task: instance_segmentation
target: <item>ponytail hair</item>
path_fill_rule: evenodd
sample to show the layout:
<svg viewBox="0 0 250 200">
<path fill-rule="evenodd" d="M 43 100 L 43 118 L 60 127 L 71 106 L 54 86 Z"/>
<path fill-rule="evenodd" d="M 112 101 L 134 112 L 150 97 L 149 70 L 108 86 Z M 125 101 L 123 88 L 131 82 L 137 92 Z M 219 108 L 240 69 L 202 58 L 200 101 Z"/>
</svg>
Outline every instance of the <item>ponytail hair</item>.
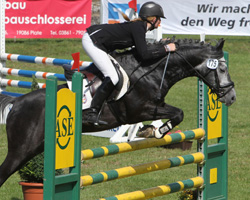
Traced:
<svg viewBox="0 0 250 200">
<path fill-rule="evenodd" d="M 132 21 L 130 22 L 140 21 L 144 21 L 139 17 L 140 18 L 136 18 L 132 20 L 129 19 L 129 18 L 125 13 L 118 9 L 118 10 L 123 17 L 125 21 L 126 20 L 128 22 Z M 152 19 L 151 18 L 151 20 L 152 20 Z"/>
</svg>

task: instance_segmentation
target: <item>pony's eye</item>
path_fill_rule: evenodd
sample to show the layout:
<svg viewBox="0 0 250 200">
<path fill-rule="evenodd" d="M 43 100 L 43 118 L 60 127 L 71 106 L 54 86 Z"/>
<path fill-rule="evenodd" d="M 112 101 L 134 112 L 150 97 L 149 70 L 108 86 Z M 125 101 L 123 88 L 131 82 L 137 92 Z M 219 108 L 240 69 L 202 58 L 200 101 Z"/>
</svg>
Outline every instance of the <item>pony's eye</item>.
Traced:
<svg viewBox="0 0 250 200">
<path fill-rule="evenodd" d="M 225 67 L 227 66 L 223 64 L 222 66 L 221 64 L 219 68 L 221 72 L 225 72 L 227 67 Z"/>
</svg>

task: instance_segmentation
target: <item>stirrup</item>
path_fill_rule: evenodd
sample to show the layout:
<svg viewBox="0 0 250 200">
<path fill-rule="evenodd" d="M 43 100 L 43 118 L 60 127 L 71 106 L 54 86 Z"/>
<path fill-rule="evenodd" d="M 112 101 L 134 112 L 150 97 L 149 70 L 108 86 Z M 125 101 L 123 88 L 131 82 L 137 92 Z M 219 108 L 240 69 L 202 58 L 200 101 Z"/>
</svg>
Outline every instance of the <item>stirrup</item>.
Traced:
<svg viewBox="0 0 250 200">
<path fill-rule="evenodd" d="M 93 108 L 90 108 L 89 110 L 89 114 L 88 112 L 84 115 L 83 119 L 83 123 L 84 122 L 98 126 L 99 125 L 105 125 L 109 124 L 105 121 L 99 120 L 100 115 L 99 114 L 97 110 Z"/>
</svg>

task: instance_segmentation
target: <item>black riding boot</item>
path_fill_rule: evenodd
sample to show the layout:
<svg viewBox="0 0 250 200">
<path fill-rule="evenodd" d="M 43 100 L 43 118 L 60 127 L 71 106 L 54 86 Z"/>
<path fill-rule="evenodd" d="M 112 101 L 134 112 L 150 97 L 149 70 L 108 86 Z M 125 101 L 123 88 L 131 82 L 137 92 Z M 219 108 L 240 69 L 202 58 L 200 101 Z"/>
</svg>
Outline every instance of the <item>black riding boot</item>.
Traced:
<svg viewBox="0 0 250 200">
<path fill-rule="evenodd" d="M 93 98 L 91 103 L 91 107 L 88 109 L 87 110 L 86 114 L 84 114 L 83 119 L 83 121 L 89 123 L 97 125 L 106 124 L 108 123 L 100 120 L 99 119 L 99 113 L 101 109 L 103 104 L 111 94 L 113 91 L 115 87 L 110 78 L 111 77 L 106 77 L 101 85 L 97 90 Z"/>
</svg>

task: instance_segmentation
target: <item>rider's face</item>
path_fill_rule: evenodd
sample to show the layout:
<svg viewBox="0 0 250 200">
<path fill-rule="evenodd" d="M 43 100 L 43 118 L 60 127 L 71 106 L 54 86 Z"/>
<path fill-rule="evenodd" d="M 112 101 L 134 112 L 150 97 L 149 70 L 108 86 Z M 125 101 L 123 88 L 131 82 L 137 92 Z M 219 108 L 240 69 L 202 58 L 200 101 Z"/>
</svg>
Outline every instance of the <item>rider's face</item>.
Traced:
<svg viewBox="0 0 250 200">
<path fill-rule="evenodd" d="M 158 28 L 161 23 L 161 18 L 156 17 L 158 18 L 156 18 L 155 28 Z"/>
<path fill-rule="evenodd" d="M 150 22 L 147 23 L 147 28 L 150 30 L 154 30 L 152 29 L 158 28 L 161 23 L 161 18 L 159 17 L 152 17 L 152 19 L 148 19 Z"/>
</svg>

